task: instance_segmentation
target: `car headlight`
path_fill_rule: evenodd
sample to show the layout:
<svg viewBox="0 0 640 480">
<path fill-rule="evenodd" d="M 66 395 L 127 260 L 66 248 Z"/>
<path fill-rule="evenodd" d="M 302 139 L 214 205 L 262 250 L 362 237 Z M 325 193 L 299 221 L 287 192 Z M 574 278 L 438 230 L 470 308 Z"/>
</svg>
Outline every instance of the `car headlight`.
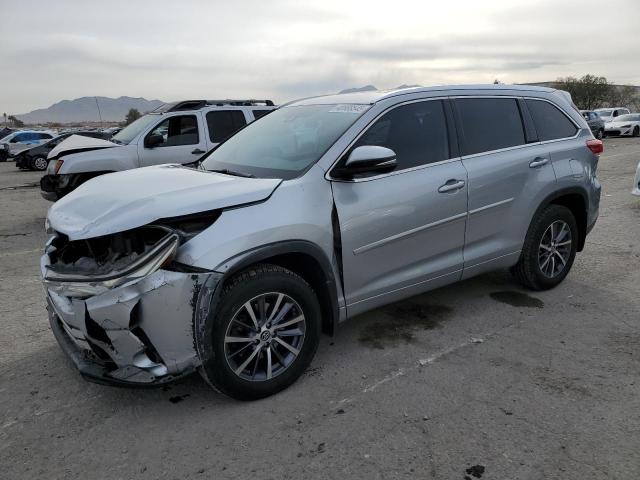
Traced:
<svg viewBox="0 0 640 480">
<path fill-rule="evenodd" d="M 80 274 L 73 272 L 56 271 L 48 265 L 43 279 L 45 286 L 55 292 L 70 297 L 84 298 L 97 295 L 122 285 L 145 277 L 156 271 L 166 264 L 171 262 L 176 253 L 180 239 L 179 235 L 175 233 L 169 233 L 150 250 L 136 258 L 130 263 L 106 273 L 86 274 Z"/>
</svg>

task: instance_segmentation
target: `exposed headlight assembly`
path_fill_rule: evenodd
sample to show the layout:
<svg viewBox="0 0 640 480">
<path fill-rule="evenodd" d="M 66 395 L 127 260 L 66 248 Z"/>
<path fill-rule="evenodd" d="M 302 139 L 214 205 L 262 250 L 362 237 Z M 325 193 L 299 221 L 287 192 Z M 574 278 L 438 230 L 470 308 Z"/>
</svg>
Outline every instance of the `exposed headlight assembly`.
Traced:
<svg viewBox="0 0 640 480">
<path fill-rule="evenodd" d="M 80 274 L 76 272 L 66 272 L 57 270 L 51 266 L 47 266 L 43 281 L 49 289 L 64 296 L 84 298 L 97 295 L 111 289 L 145 277 L 156 271 L 167 263 L 171 262 L 177 250 L 180 240 L 178 233 L 168 233 L 165 237 L 145 253 L 133 259 L 131 263 L 118 262 L 118 267 L 106 273 L 90 273 Z"/>
</svg>

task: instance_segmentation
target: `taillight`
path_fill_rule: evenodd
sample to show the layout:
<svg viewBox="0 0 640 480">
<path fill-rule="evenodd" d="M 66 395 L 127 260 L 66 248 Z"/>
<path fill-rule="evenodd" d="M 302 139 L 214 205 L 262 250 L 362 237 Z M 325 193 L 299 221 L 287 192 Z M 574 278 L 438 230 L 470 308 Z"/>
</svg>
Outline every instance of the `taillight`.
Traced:
<svg viewBox="0 0 640 480">
<path fill-rule="evenodd" d="M 604 145 L 602 141 L 597 139 L 590 139 L 592 140 L 587 140 L 586 145 L 591 151 L 592 153 L 596 154 L 600 154 L 604 152 Z"/>
<path fill-rule="evenodd" d="M 54 174 L 58 174 L 58 173 L 62 166 L 64 162 L 62 159 L 58 159 L 60 160 L 57 160 L 54 169 Z"/>
</svg>

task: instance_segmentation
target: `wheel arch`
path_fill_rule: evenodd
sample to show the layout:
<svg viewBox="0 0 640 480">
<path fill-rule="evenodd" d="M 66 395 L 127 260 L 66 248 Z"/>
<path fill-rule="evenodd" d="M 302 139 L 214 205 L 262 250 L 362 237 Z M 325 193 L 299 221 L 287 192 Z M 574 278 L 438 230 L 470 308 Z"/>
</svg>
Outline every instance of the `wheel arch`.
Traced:
<svg viewBox="0 0 640 480">
<path fill-rule="evenodd" d="M 552 204 L 564 206 L 571 210 L 575 218 L 578 227 L 579 235 L 577 249 L 578 253 L 584 249 L 587 233 L 587 223 L 588 215 L 587 211 L 588 201 L 588 196 L 586 190 L 580 187 L 569 187 L 556 191 L 549 195 L 540 203 L 533 216 L 530 223 L 532 222 L 543 209 Z"/>
<path fill-rule="evenodd" d="M 256 264 L 267 263 L 277 265 L 292 271 L 302 277 L 311 286 L 318 296 L 322 314 L 322 330 L 324 334 L 333 335 L 340 316 L 337 291 L 338 287 L 330 260 L 319 246 L 306 240 L 292 240 L 272 243 L 249 250 L 235 256 L 223 262 L 213 270 L 223 273 L 221 286 L 236 274 Z"/>
</svg>

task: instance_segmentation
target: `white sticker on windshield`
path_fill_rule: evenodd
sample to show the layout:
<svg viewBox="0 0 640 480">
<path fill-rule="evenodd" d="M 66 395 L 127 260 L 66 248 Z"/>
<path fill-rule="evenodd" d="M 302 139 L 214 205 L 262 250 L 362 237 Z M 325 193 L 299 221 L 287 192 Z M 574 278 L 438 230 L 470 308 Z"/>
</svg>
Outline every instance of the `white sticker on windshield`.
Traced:
<svg viewBox="0 0 640 480">
<path fill-rule="evenodd" d="M 356 104 L 336 104 L 328 113 L 349 113 L 360 114 L 368 109 L 370 105 Z"/>
</svg>

